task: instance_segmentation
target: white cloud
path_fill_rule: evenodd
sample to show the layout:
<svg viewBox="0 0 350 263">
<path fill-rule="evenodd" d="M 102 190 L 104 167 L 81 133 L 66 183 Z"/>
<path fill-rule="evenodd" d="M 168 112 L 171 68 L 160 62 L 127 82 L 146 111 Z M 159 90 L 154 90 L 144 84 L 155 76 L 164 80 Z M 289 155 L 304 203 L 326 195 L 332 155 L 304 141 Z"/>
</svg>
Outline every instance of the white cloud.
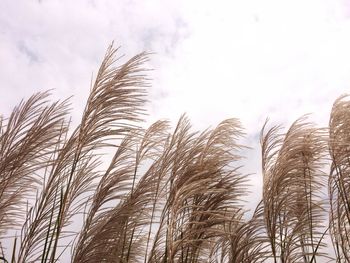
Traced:
<svg viewBox="0 0 350 263">
<path fill-rule="evenodd" d="M 35 91 L 53 89 L 55 97 L 63 98 L 74 94 L 73 106 L 79 110 L 75 113 L 77 119 L 82 109 L 82 101 L 86 99 L 89 88 L 92 72 L 96 72 L 108 45 L 114 40 L 117 46 L 122 45 L 121 51 L 129 57 L 145 50 L 158 52 L 159 57 L 172 56 L 171 51 L 184 33 L 183 29 L 185 25 L 177 11 L 165 2 L 150 1 L 146 3 L 127 1 L 93 1 L 2 1 L 0 11 L 0 61 L 3 66 L 0 72 L 1 88 L 2 94 L 6 94 L 1 104 L 2 112 L 8 113 L 15 103 L 20 100 L 23 96 L 27 97 Z"/>
<path fill-rule="evenodd" d="M 254 132 L 268 115 L 281 121 L 290 122 L 305 112 L 317 111 L 320 103 L 329 109 L 331 103 L 347 86 L 350 79 L 347 73 L 350 65 L 348 48 L 350 40 L 346 32 L 350 29 L 348 19 L 341 12 L 341 7 L 337 2 L 321 1 L 310 1 L 308 5 L 302 1 L 245 1 L 245 5 L 240 1 L 227 1 L 214 6 L 207 4 L 192 8 L 193 16 L 189 15 L 191 34 L 177 49 L 175 59 L 164 74 L 167 88 L 170 95 L 164 102 L 164 108 L 175 108 L 179 111 L 186 110 L 197 120 L 220 119 L 226 114 L 240 117 L 246 125 L 249 132 Z"/>
</svg>

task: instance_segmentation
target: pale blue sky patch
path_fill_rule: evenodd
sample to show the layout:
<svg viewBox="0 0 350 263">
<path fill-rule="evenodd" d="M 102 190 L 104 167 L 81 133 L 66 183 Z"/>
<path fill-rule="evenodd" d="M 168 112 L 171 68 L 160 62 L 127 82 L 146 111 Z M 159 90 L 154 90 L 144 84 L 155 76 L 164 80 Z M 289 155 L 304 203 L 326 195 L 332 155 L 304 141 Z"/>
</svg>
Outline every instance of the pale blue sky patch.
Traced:
<svg viewBox="0 0 350 263">
<path fill-rule="evenodd" d="M 20 52 L 24 54 L 28 58 L 31 63 L 38 63 L 40 60 L 38 53 L 37 53 L 28 46 L 25 42 L 21 41 L 18 44 L 17 42 L 17 46 Z"/>
</svg>

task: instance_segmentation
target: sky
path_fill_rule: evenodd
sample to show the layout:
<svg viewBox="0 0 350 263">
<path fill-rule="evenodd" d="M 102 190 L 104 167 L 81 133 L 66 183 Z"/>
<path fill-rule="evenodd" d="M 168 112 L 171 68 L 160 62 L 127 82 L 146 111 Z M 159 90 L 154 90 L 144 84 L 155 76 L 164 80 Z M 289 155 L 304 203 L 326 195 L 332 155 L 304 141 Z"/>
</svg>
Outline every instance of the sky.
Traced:
<svg viewBox="0 0 350 263">
<path fill-rule="evenodd" d="M 281 124 L 287 127 L 296 119 L 306 113 L 312 113 L 309 119 L 321 126 L 327 125 L 332 103 L 340 95 L 350 91 L 350 0 L 279 0 L 179 1 L 163 0 L 131 1 L 123 0 L 113 1 L 1 0 L 0 5 L 0 111 L 5 117 L 18 102 L 36 92 L 51 89 L 54 99 L 63 99 L 72 95 L 73 121 L 78 121 L 89 91 L 91 79 L 96 72 L 109 44 L 113 41 L 127 59 L 142 51 L 154 52 L 147 66 L 155 70 L 150 73 L 153 86 L 149 88 L 148 123 L 164 117 L 175 123 L 182 113 L 186 112 L 195 128 L 201 129 L 218 124 L 223 119 L 235 117 L 240 119 L 246 133 L 245 143 L 253 149 L 246 151 L 246 171 L 251 174 L 253 199 L 258 200 L 261 187 L 259 134 L 267 116 L 272 124 Z"/>
</svg>

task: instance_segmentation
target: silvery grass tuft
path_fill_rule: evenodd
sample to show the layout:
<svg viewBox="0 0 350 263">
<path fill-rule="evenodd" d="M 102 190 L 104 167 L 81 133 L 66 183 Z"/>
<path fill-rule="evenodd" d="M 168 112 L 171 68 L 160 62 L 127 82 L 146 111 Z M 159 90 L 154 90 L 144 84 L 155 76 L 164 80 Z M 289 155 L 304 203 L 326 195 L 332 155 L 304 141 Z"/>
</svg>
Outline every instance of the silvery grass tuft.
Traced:
<svg viewBox="0 0 350 263">
<path fill-rule="evenodd" d="M 148 81 L 144 64 L 148 59 L 148 53 L 142 53 L 119 65 L 117 49 L 109 46 L 90 92 L 80 123 L 76 129 L 71 130 L 69 115 L 70 107 L 69 100 L 50 103 L 48 92 L 36 94 L 19 104 L 7 118 L 0 118 L 0 260 L 13 263 L 42 262 L 65 262 L 70 257 L 70 262 L 247 262 L 350 262 L 350 132 L 350 103 L 344 95 L 335 102 L 331 115 L 329 128 L 318 128 L 304 116 L 299 119 L 284 133 L 281 127 L 264 125 L 261 136 L 263 191 L 262 199 L 252 216 L 248 217 L 243 206 L 247 192 L 248 177 L 240 172 L 239 162 L 243 146 L 238 143 L 244 132 L 237 118 L 224 120 L 216 128 L 194 132 L 187 117 L 182 115 L 173 131 L 167 121 L 159 120 L 144 130 L 141 124 L 144 118 Z M 108 165 L 103 153 L 113 150 L 113 155 Z M 334 248 L 334 254 L 328 254 L 330 246 Z M 329 237 L 332 245 L 325 242 Z"/>
</svg>

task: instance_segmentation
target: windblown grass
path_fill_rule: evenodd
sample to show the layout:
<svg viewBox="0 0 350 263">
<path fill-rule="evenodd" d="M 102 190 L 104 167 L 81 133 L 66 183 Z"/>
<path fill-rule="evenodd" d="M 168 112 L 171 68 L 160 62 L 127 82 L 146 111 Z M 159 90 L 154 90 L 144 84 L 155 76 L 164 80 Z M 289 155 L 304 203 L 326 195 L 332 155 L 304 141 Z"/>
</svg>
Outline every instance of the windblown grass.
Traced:
<svg viewBox="0 0 350 263">
<path fill-rule="evenodd" d="M 0 260 L 7 262 L 59 262 L 63 254 L 71 253 L 71 262 L 275 262 L 324 262 L 329 259 L 339 262 L 350 262 L 350 132 L 350 103 L 344 95 L 336 101 L 331 114 L 329 128 L 318 128 L 304 116 L 293 123 L 285 134 L 280 127 L 267 128 L 266 123 L 261 133 L 263 196 L 251 218 L 247 218 L 242 202 L 246 196 L 248 176 L 240 172 L 239 162 L 243 146 L 238 143 L 244 132 L 237 118 L 224 120 L 216 128 L 193 132 L 189 119 L 183 115 L 172 132 L 168 121 L 157 121 L 146 129 L 142 128 L 148 81 L 144 64 L 148 55 L 143 52 L 118 67 L 117 50 L 110 46 L 97 74 L 79 126 L 70 132 L 69 101 L 49 103 L 49 93 L 39 93 L 20 103 L 8 118 L 0 120 Z M 103 168 L 101 153 L 114 149 L 110 164 Z M 334 249 L 335 258 L 327 254 L 325 238 L 330 235 Z M 72 231 L 74 220 L 82 222 L 79 228 Z M 329 200 L 324 196 L 328 186 Z M 13 238 L 7 233 L 17 233 Z"/>
</svg>

